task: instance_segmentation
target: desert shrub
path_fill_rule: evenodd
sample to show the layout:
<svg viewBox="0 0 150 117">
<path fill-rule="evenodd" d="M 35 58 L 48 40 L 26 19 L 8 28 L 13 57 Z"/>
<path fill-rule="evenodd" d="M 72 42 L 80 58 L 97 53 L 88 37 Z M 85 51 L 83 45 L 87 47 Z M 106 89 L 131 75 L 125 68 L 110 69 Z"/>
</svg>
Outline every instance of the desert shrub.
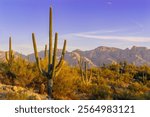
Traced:
<svg viewBox="0 0 150 117">
<path fill-rule="evenodd" d="M 112 94 L 111 87 L 106 84 L 103 84 L 99 85 L 92 85 L 91 92 L 91 97 L 88 99 L 112 99 L 111 96 Z"/>
<path fill-rule="evenodd" d="M 24 93 L 23 94 L 12 92 L 8 92 L 6 96 L 6 100 L 27 100 L 28 98 L 28 94 Z"/>
<path fill-rule="evenodd" d="M 25 93 L 9 92 L 6 94 L 6 95 L 5 99 L 8 100 L 41 100 L 41 97 L 35 94 L 31 94 L 27 92 Z"/>
<path fill-rule="evenodd" d="M 116 72 L 114 71 L 112 71 L 108 69 L 105 69 L 100 72 L 100 76 L 106 79 L 112 80 L 118 76 Z"/>
<path fill-rule="evenodd" d="M 147 92 L 145 93 L 142 95 L 141 94 L 141 98 L 139 99 L 150 100 L 150 92 Z"/>
<path fill-rule="evenodd" d="M 117 80 L 121 82 L 122 81 L 125 83 L 129 83 L 133 81 L 133 76 L 131 74 L 127 73 L 123 74 L 120 74 L 117 79 Z"/>
<path fill-rule="evenodd" d="M 108 66 L 108 70 L 109 68 L 111 70 L 119 73 L 120 71 L 120 67 L 122 67 L 118 64 L 112 64 Z"/>
<path fill-rule="evenodd" d="M 34 77 L 36 72 L 34 72 L 34 66 L 33 68 L 34 65 L 30 63 L 29 63 L 25 60 L 21 58 L 17 58 L 17 59 L 12 66 L 11 70 L 16 74 L 16 84 L 20 86 L 23 86 L 24 87 L 32 81 Z"/>
<path fill-rule="evenodd" d="M 113 94 L 113 99 L 116 100 L 134 100 L 139 98 L 133 94 L 133 93 L 126 89 L 122 90 L 120 90 L 116 93 Z"/>
<path fill-rule="evenodd" d="M 142 83 L 146 83 L 147 80 L 150 80 L 150 73 L 149 73 L 145 71 L 140 71 L 134 75 L 134 79 L 138 81 L 141 81 Z"/>
<path fill-rule="evenodd" d="M 54 81 L 53 93 L 54 99 L 79 99 L 77 93 L 77 88 L 78 78 L 79 76 L 77 70 L 73 69 L 75 68 L 70 68 L 69 66 L 65 65 L 58 76 L 58 77 L 55 78 Z"/>
</svg>

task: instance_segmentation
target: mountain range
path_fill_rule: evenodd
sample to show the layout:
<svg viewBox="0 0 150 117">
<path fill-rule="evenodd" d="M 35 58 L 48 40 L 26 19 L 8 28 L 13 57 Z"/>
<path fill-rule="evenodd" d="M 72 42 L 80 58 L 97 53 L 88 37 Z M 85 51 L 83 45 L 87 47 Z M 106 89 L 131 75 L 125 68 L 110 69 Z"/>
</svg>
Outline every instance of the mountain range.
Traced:
<svg viewBox="0 0 150 117">
<path fill-rule="evenodd" d="M 84 51 L 77 49 L 71 52 L 66 51 L 65 59 L 68 63 L 69 65 L 74 66 L 78 64 L 78 59 L 79 61 L 81 56 L 82 58 L 82 60 L 86 61 L 89 65 L 90 66 L 94 66 L 96 67 L 101 66 L 104 64 L 118 63 L 121 62 L 125 61 L 129 63 L 132 63 L 138 66 L 141 65 L 145 64 L 150 65 L 150 49 L 149 49 L 145 47 L 138 47 L 134 46 L 131 48 L 121 49 L 113 47 L 109 47 L 101 46 L 94 49 L 85 51 Z M 23 58 L 29 58 L 30 61 L 35 61 L 34 54 L 33 52 L 32 54 L 26 55 L 28 56 L 23 55 Z M 4 60 L 5 55 L 3 51 L 0 51 L 0 60 Z M 58 49 L 57 53 L 57 57 L 59 60 L 61 53 L 61 49 Z M 39 54 L 40 58 L 43 58 L 44 56 L 44 51 L 40 51 Z M 20 54 L 16 52 L 16 55 L 18 55 Z"/>
</svg>

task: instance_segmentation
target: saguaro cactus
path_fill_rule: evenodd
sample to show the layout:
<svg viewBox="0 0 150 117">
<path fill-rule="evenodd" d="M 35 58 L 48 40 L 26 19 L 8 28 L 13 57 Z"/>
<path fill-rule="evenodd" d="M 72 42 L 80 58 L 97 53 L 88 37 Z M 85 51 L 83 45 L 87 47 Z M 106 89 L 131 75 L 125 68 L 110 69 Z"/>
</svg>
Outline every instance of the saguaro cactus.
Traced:
<svg viewBox="0 0 150 117">
<path fill-rule="evenodd" d="M 9 51 L 7 52 L 5 52 L 6 61 L 8 62 L 8 66 L 9 66 L 7 73 L 6 71 L 6 75 L 7 75 L 10 80 L 11 78 L 12 85 L 16 84 L 15 83 L 16 74 L 12 72 L 14 71 L 10 70 L 12 69 L 12 64 L 14 60 L 14 56 L 12 48 L 12 41 L 10 36 L 9 41 Z"/>
<path fill-rule="evenodd" d="M 88 76 L 87 63 L 88 62 L 84 62 L 84 73 L 83 71 L 84 77 L 84 83 L 88 84 L 89 83 L 90 83 L 92 76 L 92 70 L 90 70 L 90 75 Z"/>
<path fill-rule="evenodd" d="M 5 56 L 7 61 L 9 65 L 11 65 L 14 59 L 14 56 L 12 48 L 12 41 L 10 36 L 9 41 L 9 51 L 7 52 L 5 52 Z"/>
<path fill-rule="evenodd" d="M 92 76 L 92 70 L 90 70 L 90 74 L 88 77 L 87 63 L 88 62 L 84 62 L 80 56 L 80 60 L 78 62 L 80 70 L 80 74 L 83 82 L 84 84 L 88 84 L 91 80 Z"/>
<path fill-rule="evenodd" d="M 38 54 L 36 43 L 36 41 L 34 33 L 32 33 L 32 37 L 34 50 L 36 62 L 37 65 L 39 70 L 43 76 L 47 77 L 48 81 L 48 93 L 49 99 L 53 97 L 52 94 L 53 80 L 59 73 L 61 69 L 63 64 L 64 64 L 64 58 L 66 50 L 66 39 L 64 42 L 63 48 L 62 52 L 61 57 L 57 65 L 56 66 L 57 52 L 58 33 L 55 33 L 55 40 L 54 45 L 54 49 L 53 51 L 52 40 L 52 8 L 50 8 L 50 18 L 49 33 L 49 46 L 48 61 L 48 71 L 42 69 L 41 66 Z M 47 45 L 45 48 L 45 56 L 46 58 Z"/>
<path fill-rule="evenodd" d="M 47 59 L 48 55 L 47 49 L 47 45 L 45 45 L 45 47 L 44 58 Z"/>
</svg>

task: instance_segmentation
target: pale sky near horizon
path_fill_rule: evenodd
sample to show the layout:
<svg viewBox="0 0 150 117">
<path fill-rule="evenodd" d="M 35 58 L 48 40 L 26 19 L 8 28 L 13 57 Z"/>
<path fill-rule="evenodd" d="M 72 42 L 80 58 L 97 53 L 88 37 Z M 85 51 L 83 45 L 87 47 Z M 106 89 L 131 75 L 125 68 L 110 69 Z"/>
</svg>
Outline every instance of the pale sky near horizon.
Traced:
<svg viewBox="0 0 150 117">
<path fill-rule="evenodd" d="M 28 54 L 33 52 L 31 33 L 35 31 L 39 51 L 45 48 L 44 47 L 45 43 L 48 43 L 48 32 L 49 8 L 52 4 L 53 8 L 53 24 L 54 30 L 53 35 L 56 30 L 59 34 L 59 48 L 62 48 L 64 38 L 67 39 L 67 50 L 72 51 L 70 50 L 79 49 L 86 50 L 93 49 L 99 46 L 108 46 L 120 48 L 125 48 L 133 46 L 144 46 L 150 48 L 150 0 L 0 0 L 0 50 L 8 50 L 8 42 L 9 36 L 12 36 L 13 47 L 15 51 L 17 51 L 23 54 Z"/>
</svg>

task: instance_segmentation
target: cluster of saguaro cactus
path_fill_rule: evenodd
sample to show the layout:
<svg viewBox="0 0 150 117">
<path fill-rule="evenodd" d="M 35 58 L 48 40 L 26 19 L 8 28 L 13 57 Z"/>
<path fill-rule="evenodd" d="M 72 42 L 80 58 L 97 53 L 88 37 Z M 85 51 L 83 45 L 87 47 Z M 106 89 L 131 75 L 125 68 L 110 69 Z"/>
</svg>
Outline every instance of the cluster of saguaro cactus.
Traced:
<svg viewBox="0 0 150 117">
<path fill-rule="evenodd" d="M 80 73 L 83 83 L 87 84 L 91 82 L 92 74 L 92 70 L 90 70 L 90 75 L 88 75 L 88 71 L 87 66 L 88 66 L 86 61 L 85 63 L 80 56 L 80 60 L 78 60 L 79 67 L 80 69 Z"/>
<path fill-rule="evenodd" d="M 52 37 L 52 8 L 50 8 L 50 18 L 49 25 L 50 23 L 49 28 L 49 52 L 47 55 L 47 44 L 45 47 L 45 57 L 46 59 L 48 54 L 48 70 L 45 70 L 41 68 L 41 66 L 38 54 L 36 43 L 35 35 L 36 34 L 32 33 L 32 38 L 34 50 L 36 62 L 38 68 L 40 72 L 43 76 L 47 77 L 48 81 L 48 95 L 49 99 L 53 97 L 52 92 L 53 82 L 54 78 L 58 75 L 64 63 L 64 58 L 66 50 L 66 39 L 64 42 L 63 48 L 60 60 L 59 61 L 56 66 L 57 56 L 57 51 L 58 37 L 58 33 L 55 33 L 54 50 L 53 47 L 52 42 L 53 44 Z"/>
<path fill-rule="evenodd" d="M 5 56 L 7 61 L 9 65 L 12 65 L 12 63 L 14 59 L 14 54 L 12 48 L 12 41 L 10 36 L 9 41 L 9 51 L 7 52 L 5 52 Z"/>
</svg>

